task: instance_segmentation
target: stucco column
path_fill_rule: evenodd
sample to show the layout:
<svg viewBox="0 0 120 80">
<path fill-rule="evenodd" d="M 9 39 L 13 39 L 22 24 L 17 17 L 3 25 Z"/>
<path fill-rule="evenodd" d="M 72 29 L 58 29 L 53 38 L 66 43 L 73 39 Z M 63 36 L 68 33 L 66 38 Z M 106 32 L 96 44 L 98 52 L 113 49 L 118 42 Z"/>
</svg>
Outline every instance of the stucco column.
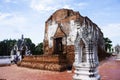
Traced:
<svg viewBox="0 0 120 80">
<path fill-rule="evenodd" d="M 80 62 L 74 65 L 75 69 L 74 73 L 75 73 L 73 77 L 73 80 L 100 80 L 100 76 L 98 72 L 96 63 L 98 62 L 96 58 L 98 57 L 94 57 L 96 56 L 94 55 L 98 53 L 94 53 L 93 49 L 94 51 L 93 47 L 94 43 L 93 45 L 91 42 L 89 44 L 85 46 L 86 60 L 86 62 Z M 75 62 L 79 62 L 76 60 L 80 60 L 78 59 L 83 57 L 79 57 L 78 53 L 79 55 L 79 52 L 76 52 L 75 56 L 78 57 L 74 59 L 76 59 Z M 78 49 L 77 51 L 79 51 Z M 83 52 L 82 54 L 84 54 Z"/>
</svg>

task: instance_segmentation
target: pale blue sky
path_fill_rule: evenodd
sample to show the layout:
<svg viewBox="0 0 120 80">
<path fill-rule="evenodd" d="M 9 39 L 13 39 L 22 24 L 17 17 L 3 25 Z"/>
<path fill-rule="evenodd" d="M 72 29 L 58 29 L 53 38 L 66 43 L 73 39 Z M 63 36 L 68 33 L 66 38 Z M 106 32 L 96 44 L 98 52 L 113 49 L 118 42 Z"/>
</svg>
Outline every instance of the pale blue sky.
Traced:
<svg viewBox="0 0 120 80">
<path fill-rule="evenodd" d="M 54 11 L 61 8 L 68 8 L 72 9 L 76 11 L 79 11 L 82 16 L 87 16 L 95 23 L 99 26 L 104 34 L 105 37 L 108 37 L 113 41 L 113 45 L 120 44 L 120 0 L 0 0 L 0 41 L 6 39 L 19 39 L 23 33 L 25 37 L 30 38 L 31 38 L 34 43 L 37 44 L 43 41 L 44 33 L 45 22 Z"/>
</svg>

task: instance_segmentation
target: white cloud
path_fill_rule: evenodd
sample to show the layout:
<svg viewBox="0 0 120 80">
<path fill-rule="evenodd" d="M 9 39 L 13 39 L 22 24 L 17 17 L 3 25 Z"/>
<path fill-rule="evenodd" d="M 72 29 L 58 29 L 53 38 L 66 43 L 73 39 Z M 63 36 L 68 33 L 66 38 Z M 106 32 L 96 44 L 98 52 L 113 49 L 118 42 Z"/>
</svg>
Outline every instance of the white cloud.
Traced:
<svg viewBox="0 0 120 80">
<path fill-rule="evenodd" d="M 6 17 L 11 16 L 9 13 L 0 13 L 0 21 L 6 18 Z"/>
<path fill-rule="evenodd" d="M 83 2 L 79 3 L 77 3 L 76 6 L 79 6 L 77 7 L 82 8 L 88 5 L 87 3 Z"/>
<path fill-rule="evenodd" d="M 113 45 L 120 44 L 120 24 L 119 23 L 115 23 L 113 24 L 109 24 L 102 27 L 102 31 L 103 31 L 105 37 L 107 37 L 111 39 L 113 43 Z"/>
<path fill-rule="evenodd" d="M 13 0 L 6 0 L 4 1 L 8 3 L 12 1 Z"/>
<path fill-rule="evenodd" d="M 81 9 L 87 5 L 87 3 L 82 3 L 84 2 L 78 3 L 74 3 L 75 2 L 73 0 L 31 0 L 30 7 L 35 10 L 38 11 L 47 11 L 56 10 L 61 8 L 74 9 L 74 6 L 76 9 L 76 7 L 80 9 Z M 70 3 L 70 1 L 72 1 L 73 3 Z"/>
<path fill-rule="evenodd" d="M 17 3 L 17 1 L 15 0 L 5 0 L 6 3 Z"/>
<path fill-rule="evenodd" d="M 0 38 L 3 39 L 7 38 L 9 35 L 9 37 L 14 34 L 14 35 L 18 35 L 16 34 L 20 33 L 24 32 L 25 29 L 27 29 L 27 24 L 26 26 L 27 21 L 25 17 L 15 14 L 9 13 L 0 13 L 0 29 L 1 35 L 0 33 Z"/>
<path fill-rule="evenodd" d="M 0 23 L 1 21 L 0 26 L 6 26 L 6 28 L 11 28 L 9 27 L 14 28 L 21 30 L 24 26 L 25 28 L 26 22 L 27 21 L 25 17 L 22 16 L 17 14 L 7 13 L 0 13 Z"/>
<path fill-rule="evenodd" d="M 55 2 L 54 1 L 56 0 L 31 0 L 31 2 L 30 7 L 35 10 L 40 11 L 44 11 L 55 10 L 57 6 L 53 6 L 56 4 L 54 4 Z"/>
<path fill-rule="evenodd" d="M 74 9 L 69 5 L 64 5 L 63 8 L 70 9 Z"/>
<path fill-rule="evenodd" d="M 103 31 L 105 34 L 105 36 L 114 37 L 120 36 L 120 24 L 109 24 L 103 27 Z"/>
<path fill-rule="evenodd" d="M 19 39 L 23 33 L 25 36 L 26 37 L 32 39 L 32 41 L 36 44 L 41 42 L 42 40 L 43 42 L 43 36 L 44 32 L 43 27 L 44 25 L 42 24 L 45 24 L 40 22 L 39 23 L 40 19 L 38 21 L 38 18 L 34 17 L 33 16 L 29 17 L 31 15 L 27 16 L 23 16 L 22 14 L 15 12 L 17 13 L 13 12 L 15 13 L 0 13 L 0 33 L 1 31 L 0 36 L 0 40 L 7 39 L 11 39 L 9 38 L 14 39 Z M 37 37 L 40 36 L 40 38 Z"/>
</svg>

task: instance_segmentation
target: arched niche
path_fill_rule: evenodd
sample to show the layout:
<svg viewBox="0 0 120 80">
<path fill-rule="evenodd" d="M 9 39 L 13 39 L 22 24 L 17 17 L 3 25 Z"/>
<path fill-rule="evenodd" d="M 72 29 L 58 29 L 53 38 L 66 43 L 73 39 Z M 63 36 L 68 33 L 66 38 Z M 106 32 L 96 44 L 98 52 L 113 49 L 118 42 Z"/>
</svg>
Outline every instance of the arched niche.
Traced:
<svg viewBox="0 0 120 80">
<path fill-rule="evenodd" d="M 87 44 L 83 38 L 80 38 L 78 36 L 75 42 L 75 63 L 79 64 L 80 63 L 86 63 L 87 61 L 86 48 Z"/>
<path fill-rule="evenodd" d="M 79 46 L 80 48 L 80 54 L 78 55 L 81 55 L 81 60 L 82 64 L 84 61 L 85 63 L 87 59 L 86 58 L 85 45 L 84 41 L 81 39 L 80 42 Z"/>
</svg>

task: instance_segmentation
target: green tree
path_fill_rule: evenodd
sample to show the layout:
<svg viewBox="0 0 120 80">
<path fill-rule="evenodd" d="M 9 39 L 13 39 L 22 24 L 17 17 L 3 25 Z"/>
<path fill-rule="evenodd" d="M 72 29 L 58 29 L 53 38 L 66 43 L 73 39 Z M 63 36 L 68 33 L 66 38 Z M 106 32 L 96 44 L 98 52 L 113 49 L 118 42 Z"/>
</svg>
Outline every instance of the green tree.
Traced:
<svg viewBox="0 0 120 80">
<path fill-rule="evenodd" d="M 25 38 L 25 42 L 26 42 L 33 55 L 39 55 L 43 54 L 43 43 L 39 43 L 36 47 L 34 43 L 33 44 L 30 38 Z"/>
<path fill-rule="evenodd" d="M 108 49 L 110 53 L 112 49 L 112 41 L 108 38 L 104 38 L 105 44 L 105 50 L 108 51 Z"/>
<path fill-rule="evenodd" d="M 42 42 L 38 44 L 35 48 L 35 54 L 33 55 L 39 55 L 43 54 L 43 43 Z"/>
<path fill-rule="evenodd" d="M 35 44 L 31 42 L 33 41 L 29 38 L 25 38 L 25 42 L 26 42 L 28 47 L 31 51 L 32 54 L 36 53 L 35 52 Z"/>
<path fill-rule="evenodd" d="M 9 40 L 7 39 L 0 42 L 0 55 L 10 55 L 11 50 L 16 42 L 16 40 L 10 40 L 12 39 Z"/>
</svg>

